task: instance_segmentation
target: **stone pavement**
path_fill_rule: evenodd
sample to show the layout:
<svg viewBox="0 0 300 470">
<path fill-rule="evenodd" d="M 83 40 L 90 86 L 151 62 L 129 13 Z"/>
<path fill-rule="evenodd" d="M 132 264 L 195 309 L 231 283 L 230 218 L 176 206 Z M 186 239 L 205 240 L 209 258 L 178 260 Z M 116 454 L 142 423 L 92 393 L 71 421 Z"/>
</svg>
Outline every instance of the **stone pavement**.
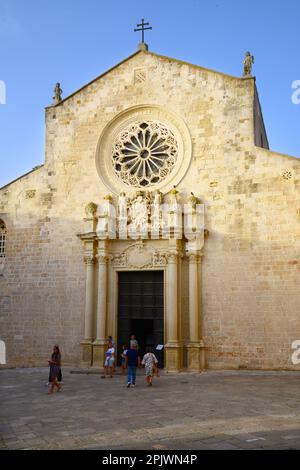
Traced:
<svg viewBox="0 0 300 470">
<path fill-rule="evenodd" d="M 64 383 L 62 392 L 48 396 L 46 385 L 48 369 L 29 369 L 0 370 L 0 448 L 5 449 L 143 449 L 147 450 L 200 449 L 300 449 L 300 372 L 220 372 L 210 371 L 199 375 L 183 373 L 176 375 L 163 375 L 155 381 L 153 388 L 147 387 L 142 376 L 138 377 L 137 388 L 126 389 L 126 379 L 119 375 L 104 380 L 95 374 L 70 374 L 70 369 L 63 368 Z"/>
</svg>

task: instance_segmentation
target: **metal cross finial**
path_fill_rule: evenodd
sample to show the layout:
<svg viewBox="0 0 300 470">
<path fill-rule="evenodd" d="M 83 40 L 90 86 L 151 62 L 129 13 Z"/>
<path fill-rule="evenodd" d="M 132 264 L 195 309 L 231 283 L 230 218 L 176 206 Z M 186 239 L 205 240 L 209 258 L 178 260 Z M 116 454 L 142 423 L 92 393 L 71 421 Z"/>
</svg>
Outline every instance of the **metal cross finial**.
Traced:
<svg viewBox="0 0 300 470">
<path fill-rule="evenodd" d="M 152 30 L 152 27 L 146 27 L 144 26 L 149 26 L 149 23 L 145 23 L 143 18 L 141 21 L 141 24 L 137 24 L 138 28 L 139 29 L 134 29 L 134 32 L 141 31 L 142 31 L 142 43 L 144 43 L 144 31 L 147 30 Z"/>
</svg>

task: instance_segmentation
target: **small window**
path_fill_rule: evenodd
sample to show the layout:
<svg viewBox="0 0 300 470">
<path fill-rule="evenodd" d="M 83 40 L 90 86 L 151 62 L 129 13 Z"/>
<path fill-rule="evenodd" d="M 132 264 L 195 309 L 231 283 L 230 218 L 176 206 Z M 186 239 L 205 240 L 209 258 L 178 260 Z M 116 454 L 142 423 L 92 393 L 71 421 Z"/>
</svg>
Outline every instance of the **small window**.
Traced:
<svg viewBox="0 0 300 470">
<path fill-rule="evenodd" d="M 6 227 L 4 222 L 0 219 L 0 258 L 5 258 L 6 236 L 7 232 Z"/>
</svg>

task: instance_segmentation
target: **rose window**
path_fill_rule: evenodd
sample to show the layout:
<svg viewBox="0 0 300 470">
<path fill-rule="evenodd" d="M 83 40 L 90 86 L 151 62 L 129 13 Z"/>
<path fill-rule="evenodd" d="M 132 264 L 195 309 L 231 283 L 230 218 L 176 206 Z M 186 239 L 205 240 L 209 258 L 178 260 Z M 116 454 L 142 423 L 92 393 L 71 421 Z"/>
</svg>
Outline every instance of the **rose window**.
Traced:
<svg viewBox="0 0 300 470">
<path fill-rule="evenodd" d="M 159 122 L 149 121 L 143 121 L 141 122 L 132 124 L 126 129 L 121 132 L 116 139 L 113 148 L 112 155 L 112 159 L 115 172 L 120 179 L 127 185 L 137 187 L 149 187 L 161 182 L 170 174 L 176 162 L 178 154 L 178 146 L 177 141 L 172 131 L 165 125 Z"/>
</svg>

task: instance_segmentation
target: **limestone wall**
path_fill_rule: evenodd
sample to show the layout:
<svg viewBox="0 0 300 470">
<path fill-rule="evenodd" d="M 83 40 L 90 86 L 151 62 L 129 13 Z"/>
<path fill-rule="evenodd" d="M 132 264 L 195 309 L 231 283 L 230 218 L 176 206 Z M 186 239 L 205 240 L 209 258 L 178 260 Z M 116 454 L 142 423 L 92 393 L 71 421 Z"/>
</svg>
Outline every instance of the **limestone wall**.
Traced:
<svg viewBox="0 0 300 470">
<path fill-rule="evenodd" d="M 256 148 L 251 153 L 253 159 L 250 165 L 247 151 L 238 161 L 242 165 L 240 173 L 244 178 L 238 176 L 225 178 L 219 182 L 207 200 L 207 220 L 212 234 L 205 248 L 204 271 L 204 309 L 205 343 L 210 346 L 209 359 L 210 367 L 293 368 L 291 361 L 291 342 L 300 337 L 299 307 L 300 303 L 299 286 L 299 251 L 300 229 L 299 204 L 299 161 L 294 159 L 265 150 Z"/>
</svg>

